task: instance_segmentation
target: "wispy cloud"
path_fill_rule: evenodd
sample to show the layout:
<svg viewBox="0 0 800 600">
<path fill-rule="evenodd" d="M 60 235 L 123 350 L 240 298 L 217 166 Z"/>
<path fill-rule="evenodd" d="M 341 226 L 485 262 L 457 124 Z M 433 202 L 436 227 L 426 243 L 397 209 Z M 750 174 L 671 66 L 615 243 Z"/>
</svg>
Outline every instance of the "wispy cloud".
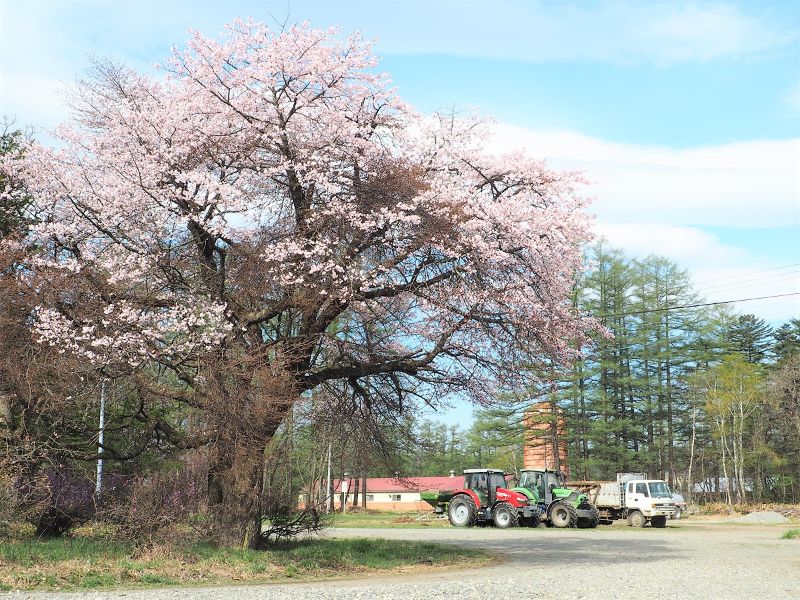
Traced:
<svg viewBox="0 0 800 600">
<path fill-rule="evenodd" d="M 628 64 L 654 63 L 659 65 L 754 55 L 797 42 L 798 31 L 785 24 L 746 12 L 732 4 L 699 4 L 691 2 L 627 2 L 598 3 L 516 2 L 492 3 L 489 11 L 486 3 L 464 2 L 412 2 L 411 7 L 425 7 L 425 18 L 412 8 L 398 14 L 394 31 L 403 35 L 390 34 L 382 36 L 382 46 L 389 52 L 421 54 L 436 53 L 487 57 L 532 62 L 577 61 Z M 443 22 L 449 22 L 449 27 L 441 28 Z"/>
<path fill-rule="evenodd" d="M 573 132 L 543 132 L 499 123 L 487 146 L 496 152 L 523 147 L 532 154 L 546 158 L 556 167 L 585 170 L 588 177 L 596 183 L 590 192 L 598 198 L 594 207 L 601 219 L 616 223 L 656 222 L 673 225 L 703 225 L 754 228 L 800 225 L 800 175 L 796 167 L 800 162 L 800 139 L 754 141 L 680 150 L 654 146 L 614 143 Z"/>
<path fill-rule="evenodd" d="M 790 88 L 781 99 L 786 114 L 790 119 L 800 120 L 800 80 Z"/>
<path fill-rule="evenodd" d="M 779 322 L 800 314 L 800 296 L 792 295 L 800 292 L 800 267 L 795 266 L 800 260 L 800 256 L 786 257 L 777 264 L 774 258 L 766 257 L 751 249 L 722 243 L 716 235 L 695 227 L 675 226 L 656 223 L 630 223 L 614 224 L 601 222 L 596 225 L 596 233 L 604 238 L 614 247 L 622 249 L 628 256 L 642 258 L 652 254 L 668 257 L 691 273 L 695 289 L 703 301 L 720 302 L 758 298 L 728 305 L 733 309 L 745 313 L 753 313 L 773 322 Z"/>
<path fill-rule="evenodd" d="M 747 253 L 744 249 L 722 243 L 715 235 L 694 227 L 667 225 L 659 223 L 615 223 L 601 222 L 596 225 L 596 233 L 607 239 L 614 245 L 624 249 L 631 255 L 641 257 L 653 254 L 669 257 L 683 265 L 699 269 L 721 264 L 726 264 L 747 259 Z"/>
</svg>

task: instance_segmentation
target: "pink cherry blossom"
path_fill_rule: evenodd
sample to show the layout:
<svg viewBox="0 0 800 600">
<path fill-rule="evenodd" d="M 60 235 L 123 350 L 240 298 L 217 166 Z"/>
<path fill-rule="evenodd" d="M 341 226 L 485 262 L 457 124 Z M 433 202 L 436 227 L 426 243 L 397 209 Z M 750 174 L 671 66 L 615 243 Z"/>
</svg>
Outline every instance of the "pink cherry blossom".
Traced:
<svg viewBox="0 0 800 600">
<path fill-rule="evenodd" d="M 25 181 L 41 217 L 30 232 L 31 273 L 67 273 L 81 282 L 81 297 L 40 306 L 35 326 L 42 340 L 100 363 L 140 365 L 155 361 L 189 377 L 190 358 L 225 349 L 262 356 L 282 367 L 300 392 L 336 378 L 368 385 L 397 384 L 432 399 L 460 388 L 484 395 L 517 363 L 540 355 L 568 362 L 595 323 L 574 313 L 569 297 L 576 273 L 582 269 L 582 247 L 590 238 L 581 174 L 555 171 L 520 152 L 494 157 L 481 150 L 487 127 L 481 119 L 421 115 L 398 97 L 363 39 L 302 25 L 275 32 L 263 24 L 238 20 L 229 25 L 227 38 L 218 41 L 194 32 L 188 46 L 165 63 L 166 78 L 155 79 L 109 63 L 99 63 L 73 99 L 75 118 L 57 130 L 58 147 L 29 146 L 21 157 L 6 158 L 0 167 Z"/>
</svg>

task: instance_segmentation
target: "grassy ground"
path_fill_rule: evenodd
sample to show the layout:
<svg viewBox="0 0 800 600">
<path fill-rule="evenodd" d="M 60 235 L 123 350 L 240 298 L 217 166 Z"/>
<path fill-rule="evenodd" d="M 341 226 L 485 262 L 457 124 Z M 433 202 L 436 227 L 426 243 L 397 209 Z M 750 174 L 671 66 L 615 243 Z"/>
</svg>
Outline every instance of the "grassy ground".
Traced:
<svg viewBox="0 0 800 600">
<path fill-rule="evenodd" d="M 0 590 L 77 589 L 231 583 L 257 583 L 354 576 L 482 565 L 494 560 L 491 555 L 482 551 L 428 543 L 371 539 L 317 539 L 285 544 L 263 551 L 220 548 L 201 543 L 184 542 L 136 554 L 132 545 L 89 532 L 78 532 L 70 538 L 40 541 L 19 535 L 0 540 Z"/>
<path fill-rule="evenodd" d="M 338 513 L 332 516 L 331 525 L 335 527 L 354 528 L 405 528 L 428 527 L 450 527 L 448 519 L 435 519 L 417 520 L 418 514 L 414 512 L 355 511 L 344 514 Z"/>
<path fill-rule="evenodd" d="M 782 536 L 782 539 L 800 539 L 800 529 L 792 529 L 785 531 Z"/>
</svg>

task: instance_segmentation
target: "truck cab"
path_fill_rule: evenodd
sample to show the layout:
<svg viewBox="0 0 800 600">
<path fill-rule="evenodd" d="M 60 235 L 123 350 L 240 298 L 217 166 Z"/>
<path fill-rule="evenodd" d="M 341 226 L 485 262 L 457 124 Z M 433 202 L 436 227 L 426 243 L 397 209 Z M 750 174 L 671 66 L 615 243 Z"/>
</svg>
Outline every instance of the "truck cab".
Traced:
<svg viewBox="0 0 800 600">
<path fill-rule="evenodd" d="M 622 503 L 625 509 L 628 524 L 635 527 L 642 527 L 649 521 L 653 527 L 665 527 L 667 519 L 675 513 L 675 504 L 668 486 L 663 480 L 630 480 L 624 483 Z"/>
</svg>

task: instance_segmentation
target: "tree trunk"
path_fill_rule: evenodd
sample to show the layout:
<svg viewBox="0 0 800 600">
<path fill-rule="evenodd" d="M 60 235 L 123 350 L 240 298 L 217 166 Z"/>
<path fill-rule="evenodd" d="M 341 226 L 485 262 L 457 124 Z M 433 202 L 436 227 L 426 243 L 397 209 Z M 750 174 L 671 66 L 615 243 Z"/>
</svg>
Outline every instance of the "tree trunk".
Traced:
<svg viewBox="0 0 800 600">
<path fill-rule="evenodd" d="M 359 492 L 360 480 L 357 473 L 353 481 L 353 501 L 352 503 L 353 507 L 357 507 L 359 500 Z"/>
<path fill-rule="evenodd" d="M 362 507 L 367 510 L 367 470 L 365 466 L 362 475 Z"/>
<path fill-rule="evenodd" d="M 689 462 L 687 472 L 686 498 L 690 503 L 693 502 L 693 469 L 695 453 L 696 431 L 696 426 L 697 408 L 693 404 L 692 409 L 691 436 L 690 443 Z"/>
<path fill-rule="evenodd" d="M 724 419 L 717 423 L 720 433 L 721 459 L 722 462 L 723 476 L 726 482 L 726 501 L 728 505 L 732 505 L 731 492 L 731 481 L 728 475 L 726 456 L 726 451 L 727 443 L 725 439 L 724 424 Z"/>
<path fill-rule="evenodd" d="M 0 393 L 0 438 L 6 437 L 14 427 L 12 409 L 13 395 L 8 393 Z"/>
<path fill-rule="evenodd" d="M 213 537 L 218 543 L 228 546 L 239 546 L 247 548 L 256 548 L 260 545 L 264 483 L 264 447 L 259 446 L 241 446 L 230 453 L 215 447 L 215 456 L 212 460 L 208 478 L 209 505 L 213 516 Z"/>
<path fill-rule="evenodd" d="M 673 410 L 672 385 L 671 345 L 669 317 L 669 311 L 665 316 L 665 343 L 666 351 L 665 364 L 666 386 L 667 418 L 667 456 L 668 484 L 673 486 L 674 476 L 674 451 Z"/>
</svg>

